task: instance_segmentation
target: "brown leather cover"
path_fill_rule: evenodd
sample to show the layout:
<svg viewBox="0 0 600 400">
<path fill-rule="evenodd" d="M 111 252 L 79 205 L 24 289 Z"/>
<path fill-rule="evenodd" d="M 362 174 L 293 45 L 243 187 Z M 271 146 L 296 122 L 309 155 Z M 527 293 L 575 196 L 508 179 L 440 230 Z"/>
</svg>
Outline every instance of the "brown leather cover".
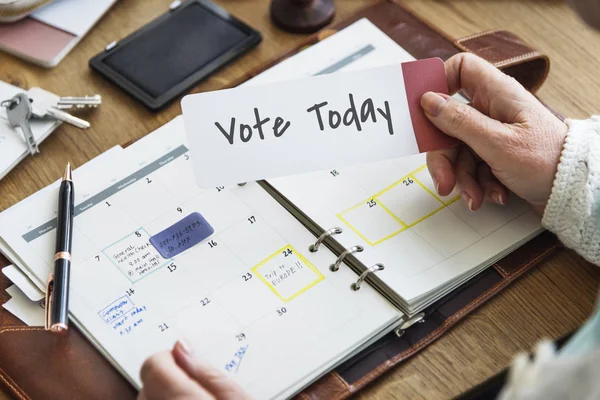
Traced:
<svg viewBox="0 0 600 400">
<path fill-rule="evenodd" d="M 0 383 L 20 399 L 133 399 L 137 392 L 74 327 L 67 336 L 58 337 L 35 327 L 29 328 L 0 307 Z M 341 365 L 305 390 L 299 397 L 308 399 L 348 397 L 395 365 L 416 353 L 439 337 L 469 313 L 534 266 L 559 247 L 557 240 L 550 233 L 544 233 L 427 309 L 423 323 L 415 324 L 400 337 L 392 333 Z M 460 51 L 470 51 L 488 60 L 514 77 L 533 92 L 542 84 L 548 73 L 549 63 L 547 58 L 531 48 L 510 32 L 497 30 L 454 41 L 391 0 L 381 0 L 363 10 L 350 19 L 310 37 L 296 49 L 245 75 L 236 85 L 299 51 L 302 47 L 315 43 L 360 18 L 366 17 L 417 58 L 439 57 L 445 60 Z M 7 301 L 9 297 L 4 290 L 11 283 L 0 273 L 0 303 Z M 9 263 L 0 256 L 0 267 Z"/>
</svg>

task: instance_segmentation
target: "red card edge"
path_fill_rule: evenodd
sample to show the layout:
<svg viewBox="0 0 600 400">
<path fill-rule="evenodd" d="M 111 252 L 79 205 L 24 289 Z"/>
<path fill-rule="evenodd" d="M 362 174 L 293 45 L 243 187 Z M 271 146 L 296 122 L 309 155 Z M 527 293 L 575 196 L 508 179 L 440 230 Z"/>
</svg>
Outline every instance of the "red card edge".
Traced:
<svg viewBox="0 0 600 400">
<path fill-rule="evenodd" d="M 423 94 L 430 91 L 448 94 L 448 89 L 443 60 L 439 58 L 429 58 L 426 59 L 403 63 L 401 65 L 410 114 L 414 132 L 419 152 L 425 152 L 443 149 L 454 146 L 458 144 L 458 140 L 445 134 L 432 124 L 426 116 L 420 104 Z"/>
</svg>

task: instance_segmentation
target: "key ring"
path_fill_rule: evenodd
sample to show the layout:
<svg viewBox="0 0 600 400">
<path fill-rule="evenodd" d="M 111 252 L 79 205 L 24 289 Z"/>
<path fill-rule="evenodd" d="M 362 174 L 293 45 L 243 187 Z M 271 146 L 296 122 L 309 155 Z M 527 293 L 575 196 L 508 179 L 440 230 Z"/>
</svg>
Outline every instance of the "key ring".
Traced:
<svg viewBox="0 0 600 400">
<path fill-rule="evenodd" d="M 13 98 L 6 100 L 2 101 L 0 104 L 1 107 L 8 108 L 15 106 L 13 105 L 18 105 L 20 101 L 19 98 L 17 98 L 13 97 Z"/>
<path fill-rule="evenodd" d="M 18 99 L 18 98 L 13 98 L 0 102 L 0 107 L 7 109 L 11 109 L 13 107 L 19 104 L 14 104 L 21 100 Z M 0 115 L 0 119 L 1 119 L 6 122 L 9 122 L 7 117 L 6 117 L 5 113 L 1 114 Z"/>
</svg>

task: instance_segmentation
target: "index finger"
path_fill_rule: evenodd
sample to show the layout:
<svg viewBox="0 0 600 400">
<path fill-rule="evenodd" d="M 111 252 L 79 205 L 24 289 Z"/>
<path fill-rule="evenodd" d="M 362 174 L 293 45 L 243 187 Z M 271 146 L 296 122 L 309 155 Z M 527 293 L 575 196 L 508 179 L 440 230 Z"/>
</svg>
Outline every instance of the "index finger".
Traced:
<svg viewBox="0 0 600 400">
<path fill-rule="evenodd" d="M 504 80 L 513 81 L 510 78 L 493 65 L 481 58 L 471 53 L 459 53 L 449 58 L 444 64 L 449 91 L 450 95 L 462 90 L 472 99 L 475 89 L 481 85 L 492 85 L 491 89 L 502 89 L 503 82 L 496 84 L 497 80 L 506 81 Z"/>
</svg>

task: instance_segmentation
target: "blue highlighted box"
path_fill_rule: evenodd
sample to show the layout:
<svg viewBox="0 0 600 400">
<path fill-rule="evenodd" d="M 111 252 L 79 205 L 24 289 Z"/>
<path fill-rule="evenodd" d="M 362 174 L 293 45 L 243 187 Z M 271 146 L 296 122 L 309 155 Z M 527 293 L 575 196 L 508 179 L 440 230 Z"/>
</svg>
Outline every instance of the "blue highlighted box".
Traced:
<svg viewBox="0 0 600 400">
<path fill-rule="evenodd" d="M 165 260 L 171 258 L 194 246 L 214 233 L 214 229 L 200 213 L 194 212 L 166 229 L 151 237 L 150 242 Z"/>
</svg>

